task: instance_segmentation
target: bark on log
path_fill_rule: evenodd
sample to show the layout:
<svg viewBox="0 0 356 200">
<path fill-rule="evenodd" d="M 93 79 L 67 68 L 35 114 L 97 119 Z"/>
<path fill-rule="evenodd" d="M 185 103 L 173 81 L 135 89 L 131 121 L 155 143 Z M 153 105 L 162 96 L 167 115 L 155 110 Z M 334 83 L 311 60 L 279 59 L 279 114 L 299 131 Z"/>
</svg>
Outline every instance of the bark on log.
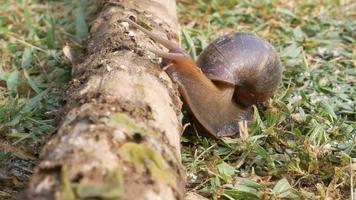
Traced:
<svg viewBox="0 0 356 200">
<path fill-rule="evenodd" d="M 165 33 L 170 39 L 177 40 L 179 31 L 176 13 L 175 0 L 110 0 L 102 2 L 101 10 L 97 17 L 91 25 L 89 38 L 86 43 L 86 53 L 84 61 L 73 68 L 74 78 L 66 95 L 68 100 L 66 106 L 67 113 L 56 135 L 46 144 L 41 153 L 39 163 L 31 179 L 28 192 L 29 199 L 154 199 L 184 199 L 184 172 L 180 162 L 181 106 L 177 90 L 168 77 L 159 67 L 157 57 L 144 49 L 149 46 L 155 48 L 160 48 L 145 35 L 139 31 L 128 28 L 128 24 L 120 20 L 132 15 L 145 22 L 159 32 Z"/>
</svg>

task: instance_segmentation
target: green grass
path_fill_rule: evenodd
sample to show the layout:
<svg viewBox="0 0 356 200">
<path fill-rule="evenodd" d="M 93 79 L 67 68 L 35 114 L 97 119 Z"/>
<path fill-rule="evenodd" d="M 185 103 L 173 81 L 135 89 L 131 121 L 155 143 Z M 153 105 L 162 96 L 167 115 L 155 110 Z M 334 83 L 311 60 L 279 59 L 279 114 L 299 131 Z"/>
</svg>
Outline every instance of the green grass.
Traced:
<svg viewBox="0 0 356 200">
<path fill-rule="evenodd" d="M 211 41 L 221 35 L 235 31 L 251 32 L 270 41 L 279 52 L 284 68 L 283 81 L 272 100 L 255 108 L 255 116 L 249 127 L 250 137 L 246 143 L 236 139 L 216 140 L 199 136 L 193 128 L 187 130 L 183 139 L 183 161 L 187 169 L 189 190 L 198 192 L 213 199 L 223 198 L 230 199 L 324 199 L 328 197 L 332 199 L 350 199 L 351 183 L 355 186 L 355 173 L 351 181 L 351 158 L 356 158 L 355 93 L 356 78 L 355 59 L 356 48 L 355 44 L 356 32 L 355 13 L 356 4 L 344 3 L 347 1 L 307 1 L 257 0 L 247 1 L 227 0 L 223 1 L 213 0 L 198 0 L 195 4 L 183 0 L 179 7 L 181 20 L 184 24 L 182 34 L 182 43 L 194 58 Z"/>
<path fill-rule="evenodd" d="M 6 182 L 0 184 L 0 199 L 9 198 L 16 198 L 18 191 L 22 190 L 31 174 L 31 169 L 34 165 L 33 156 L 37 157 L 42 145 L 56 129 L 57 119 L 62 107 L 61 96 L 66 83 L 70 80 L 70 66 L 63 55 L 61 49 L 67 43 L 74 47 L 80 48 L 81 41 L 85 39 L 88 31 L 85 19 L 95 7 L 95 1 L 66 1 L 6 0 L 1 2 L 0 9 L 0 126 L 0 172 Z"/>
<path fill-rule="evenodd" d="M 213 199 L 279 199 L 283 198 L 296 199 L 350 199 L 351 181 L 355 187 L 355 173 L 352 181 L 350 175 L 352 158 L 356 158 L 355 101 L 355 67 L 356 39 L 355 5 L 342 0 L 324 0 L 319 2 L 308 0 L 293 1 L 281 0 L 206 0 L 186 1 L 180 0 L 179 5 L 180 21 L 182 25 L 182 44 L 195 59 L 208 43 L 221 35 L 235 31 L 251 32 L 270 41 L 280 54 L 284 68 L 283 81 L 273 99 L 266 104 L 255 107 L 255 117 L 249 127 L 250 137 L 247 142 L 242 142 L 238 139 L 215 140 L 211 138 L 200 136 L 192 127 L 188 128 L 183 138 L 182 158 L 187 171 L 188 190 L 194 191 Z M 61 49 L 66 42 L 79 49 L 88 32 L 85 21 L 96 6 L 95 1 L 67 1 L 5 0 L 0 5 L 0 199 L 19 199 L 18 194 L 25 186 L 35 162 L 31 156 L 37 156 L 42 145 L 56 129 L 56 117 L 62 105 L 61 95 L 66 83 L 70 80 L 70 66 L 62 54 Z"/>
</svg>

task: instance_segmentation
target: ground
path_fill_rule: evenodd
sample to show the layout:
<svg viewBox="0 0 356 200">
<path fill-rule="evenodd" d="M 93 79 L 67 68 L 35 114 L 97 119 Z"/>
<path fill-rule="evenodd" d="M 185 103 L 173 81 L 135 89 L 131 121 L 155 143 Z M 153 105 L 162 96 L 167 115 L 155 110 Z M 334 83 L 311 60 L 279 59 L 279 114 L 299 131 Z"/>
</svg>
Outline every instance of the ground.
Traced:
<svg viewBox="0 0 356 200">
<path fill-rule="evenodd" d="M 197 132 L 194 123 L 186 129 L 182 141 L 182 159 L 187 171 L 187 189 L 199 193 L 212 199 L 224 198 L 229 199 L 351 199 L 351 192 L 355 185 L 356 146 L 355 64 L 356 44 L 355 2 L 344 0 L 309 1 L 265 0 L 239 1 L 235 0 L 198 0 L 194 1 L 178 0 L 180 21 L 182 28 L 181 43 L 195 59 L 206 45 L 221 35 L 235 31 L 251 32 L 271 42 L 280 55 L 284 70 L 282 83 L 271 100 L 261 105 L 256 106 L 254 119 L 249 125 L 250 137 L 246 143 L 238 139 L 227 139 L 219 140 L 203 136 Z M 66 42 L 79 50 L 87 34 L 88 24 L 95 14 L 94 10 L 97 5 L 95 1 L 48 1 L 31 0 L 25 1 L 5 0 L 0 7 L 0 199 L 20 199 L 42 145 L 55 131 L 62 103 L 61 94 L 70 78 L 70 66 L 61 52 L 62 47 Z"/>
</svg>

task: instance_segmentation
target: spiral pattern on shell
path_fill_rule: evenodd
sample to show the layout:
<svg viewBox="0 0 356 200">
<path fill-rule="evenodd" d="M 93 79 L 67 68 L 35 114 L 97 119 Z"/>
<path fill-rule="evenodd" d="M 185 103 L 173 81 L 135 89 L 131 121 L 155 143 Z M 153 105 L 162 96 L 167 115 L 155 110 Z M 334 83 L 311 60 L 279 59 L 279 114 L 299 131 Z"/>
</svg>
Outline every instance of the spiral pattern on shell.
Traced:
<svg viewBox="0 0 356 200">
<path fill-rule="evenodd" d="M 198 59 L 197 64 L 208 78 L 214 81 L 227 83 L 235 85 L 235 89 L 233 99 L 239 104 L 243 106 L 249 106 L 258 102 L 264 101 L 271 97 L 281 81 L 282 73 L 282 67 L 280 63 L 278 55 L 271 45 L 266 41 L 253 35 L 239 32 L 240 33 L 231 34 L 220 37 L 210 44 L 200 55 Z"/>
</svg>

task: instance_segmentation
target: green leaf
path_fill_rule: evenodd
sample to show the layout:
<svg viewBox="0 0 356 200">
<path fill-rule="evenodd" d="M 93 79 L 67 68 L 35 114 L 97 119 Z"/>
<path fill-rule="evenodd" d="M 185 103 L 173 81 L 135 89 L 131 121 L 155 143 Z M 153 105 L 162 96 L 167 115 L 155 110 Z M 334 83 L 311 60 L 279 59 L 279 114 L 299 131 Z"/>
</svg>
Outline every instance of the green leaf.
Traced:
<svg viewBox="0 0 356 200">
<path fill-rule="evenodd" d="M 46 15 L 46 22 L 48 27 L 49 27 L 47 32 L 46 41 L 48 48 L 54 48 L 56 47 L 55 28 L 55 20 L 49 10 L 47 10 Z"/>
<path fill-rule="evenodd" d="M 254 151 L 255 151 L 257 155 L 261 156 L 263 159 L 264 160 L 267 162 L 269 170 L 271 170 L 275 169 L 275 166 L 274 159 L 272 159 L 271 155 L 266 149 L 259 145 L 257 145 L 254 147 Z"/>
<path fill-rule="evenodd" d="M 337 115 L 335 114 L 334 109 L 328 102 L 323 102 L 324 110 L 324 111 L 329 117 L 332 122 L 334 122 L 335 119 L 337 119 Z"/>
<path fill-rule="evenodd" d="M 78 3 L 78 7 L 75 10 L 75 22 L 76 34 L 76 38 L 78 41 L 82 41 L 83 40 L 87 37 L 88 33 L 88 27 L 85 18 L 85 14 L 82 2 L 83 1 L 79 1 L 82 3 Z"/>
<path fill-rule="evenodd" d="M 220 186 L 221 185 L 220 180 L 217 176 L 214 176 L 211 180 L 211 186 L 214 190 Z"/>
<path fill-rule="evenodd" d="M 11 133 L 7 133 L 6 136 L 11 138 L 14 139 L 22 139 L 31 137 L 31 135 L 27 133 L 19 132 L 9 132 Z M 10 123 L 6 123 L 7 126 L 14 126 L 18 124 L 19 122 L 19 120 L 14 120 L 16 121 L 11 121 Z M 19 116 L 18 118 L 20 118 Z"/>
<path fill-rule="evenodd" d="M 10 32 L 10 30 L 8 28 L 4 27 L 0 27 L 0 35 L 3 34 Z"/>
<path fill-rule="evenodd" d="M 224 191 L 224 195 L 226 195 L 232 199 L 237 200 L 260 200 L 260 198 L 254 193 L 249 192 L 241 191 L 237 189 L 227 189 Z"/>
<path fill-rule="evenodd" d="M 258 189 L 262 188 L 262 186 L 254 181 L 246 178 L 240 178 L 240 177 L 237 179 L 236 186 L 234 187 L 239 188 L 241 186 L 245 186 L 250 188 L 252 189 L 248 191 L 256 191 L 256 189 Z"/>
<path fill-rule="evenodd" d="M 207 138 L 203 138 L 202 143 L 202 145 L 204 148 L 205 149 L 209 148 L 211 146 L 208 139 Z"/>
<path fill-rule="evenodd" d="M 276 197 L 281 198 L 296 198 L 298 197 L 293 191 L 291 186 L 286 178 L 282 178 L 284 179 L 279 180 L 275 186 L 274 187 L 272 191 L 272 192 Z"/>
<path fill-rule="evenodd" d="M 283 53 L 281 55 L 282 58 L 295 58 L 299 56 L 301 52 L 301 48 L 299 47 L 297 47 L 296 43 L 293 42 L 292 44 L 287 47 L 282 51 Z"/>
<path fill-rule="evenodd" d="M 25 49 L 22 55 L 21 67 L 24 69 L 28 69 L 31 65 L 32 61 L 32 48 L 28 47 L 26 48 Z"/>
<path fill-rule="evenodd" d="M 227 183 L 231 182 L 232 178 L 232 174 L 233 176 L 235 172 L 235 168 L 228 164 L 224 162 L 220 163 L 222 164 L 217 165 L 218 170 L 220 174 L 220 175 L 226 183 Z"/>
<path fill-rule="evenodd" d="M 35 82 L 30 76 L 27 71 L 31 66 L 32 62 L 32 48 L 28 47 L 26 47 L 22 55 L 21 66 L 24 71 L 24 74 L 26 79 L 30 86 L 37 94 L 41 93 L 42 90 L 40 89 L 39 88 Z"/>
<path fill-rule="evenodd" d="M 182 31 L 183 39 L 186 44 L 186 45 L 188 48 L 188 50 L 193 59 L 194 60 L 198 59 L 197 58 L 196 48 L 193 40 L 186 30 L 184 28 Z"/>
<path fill-rule="evenodd" d="M 8 78 L 10 74 L 9 72 L 1 71 L 0 72 L 0 80 L 7 81 Z"/>
<path fill-rule="evenodd" d="M 282 8 L 278 8 L 277 11 L 278 12 L 291 17 L 297 19 L 298 18 L 297 15 L 290 10 Z"/>
<path fill-rule="evenodd" d="M 23 1 L 23 5 L 24 15 L 25 26 L 29 32 L 28 38 L 33 38 L 34 34 L 35 36 L 36 34 L 35 30 L 30 19 L 30 16 L 27 3 L 28 3 L 27 1 Z"/>
<path fill-rule="evenodd" d="M 326 129 L 325 125 L 321 124 L 314 119 L 310 122 L 312 123 L 312 127 L 308 133 L 309 139 L 310 140 L 314 143 L 312 144 L 319 146 L 325 143 L 329 140 L 329 136 L 325 129 Z"/>
<path fill-rule="evenodd" d="M 25 77 L 29 84 L 32 89 L 38 94 L 39 94 L 43 91 L 37 86 L 37 83 L 33 80 L 31 78 L 28 73 L 26 69 L 24 69 L 24 73 Z"/>
<path fill-rule="evenodd" d="M 3 34 L 10 32 L 10 30 L 6 27 L 6 23 L 5 25 L 1 17 L 0 18 L 0 35 Z"/>
<path fill-rule="evenodd" d="M 274 193 L 281 193 L 285 192 L 291 188 L 291 187 L 287 179 L 286 178 L 282 178 L 284 179 L 279 180 L 275 186 L 274 187 L 272 191 Z"/>
<path fill-rule="evenodd" d="M 44 91 L 42 92 L 29 100 L 22 109 L 21 112 L 23 113 L 27 113 L 31 111 L 37 106 L 40 101 L 44 99 L 44 98 L 47 93 L 47 91 Z"/>
<path fill-rule="evenodd" d="M 297 41 L 299 41 L 300 42 L 304 40 L 304 34 L 299 25 L 298 27 L 294 28 L 293 31 L 294 36 L 296 40 Z"/>
<path fill-rule="evenodd" d="M 16 88 L 18 81 L 19 74 L 17 70 L 16 70 L 9 74 L 9 75 L 6 81 L 8 92 L 9 90 L 10 94 L 14 94 L 16 90 Z"/>
</svg>

